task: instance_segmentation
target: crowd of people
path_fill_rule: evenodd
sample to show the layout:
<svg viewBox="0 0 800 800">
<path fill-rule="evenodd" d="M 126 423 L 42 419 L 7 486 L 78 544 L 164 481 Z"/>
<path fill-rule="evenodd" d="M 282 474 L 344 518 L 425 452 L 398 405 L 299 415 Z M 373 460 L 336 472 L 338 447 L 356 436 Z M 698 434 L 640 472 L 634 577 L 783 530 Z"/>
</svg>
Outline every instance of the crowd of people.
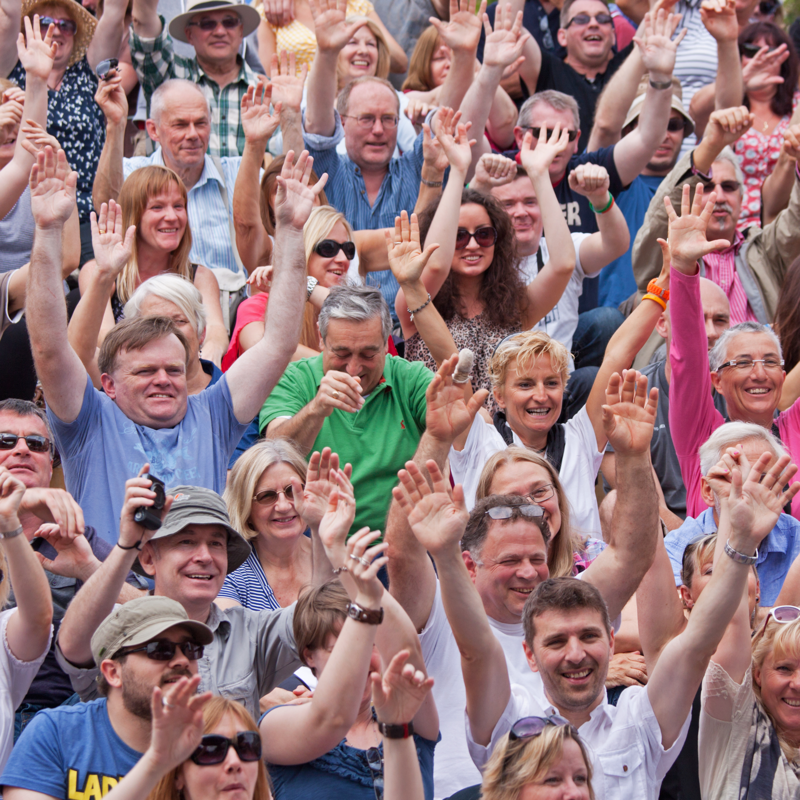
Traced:
<svg viewBox="0 0 800 800">
<path fill-rule="evenodd" d="M 800 27 L 768 0 L 367 0 L 0 0 L 0 797 L 10 800 L 713 800 L 800 797 L 800 86 Z"/>
</svg>

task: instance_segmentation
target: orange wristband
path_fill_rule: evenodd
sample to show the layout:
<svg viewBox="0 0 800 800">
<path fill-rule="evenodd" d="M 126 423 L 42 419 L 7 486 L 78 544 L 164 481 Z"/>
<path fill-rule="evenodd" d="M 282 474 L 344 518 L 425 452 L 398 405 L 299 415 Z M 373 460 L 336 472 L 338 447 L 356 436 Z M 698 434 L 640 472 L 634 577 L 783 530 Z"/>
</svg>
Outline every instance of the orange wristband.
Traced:
<svg viewBox="0 0 800 800">
<path fill-rule="evenodd" d="M 648 292 L 643 296 L 643 300 L 651 300 L 655 302 L 662 307 L 663 310 L 666 310 L 666 302 L 660 297 L 654 294 Z"/>
</svg>

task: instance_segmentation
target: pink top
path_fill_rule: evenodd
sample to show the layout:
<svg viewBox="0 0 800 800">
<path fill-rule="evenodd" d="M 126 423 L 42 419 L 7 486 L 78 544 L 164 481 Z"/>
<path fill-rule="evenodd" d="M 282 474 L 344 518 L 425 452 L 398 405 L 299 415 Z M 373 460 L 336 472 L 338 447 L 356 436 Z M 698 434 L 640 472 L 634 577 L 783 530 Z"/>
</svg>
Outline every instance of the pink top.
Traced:
<svg viewBox="0 0 800 800">
<path fill-rule="evenodd" d="M 248 324 L 258 321 L 263 322 L 268 301 L 268 293 L 259 293 L 243 301 L 237 309 L 236 324 L 230 339 L 229 347 L 222 361 L 222 371 L 226 372 L 242 353 L 239 340 L 242 329 Z"/>
</svg>

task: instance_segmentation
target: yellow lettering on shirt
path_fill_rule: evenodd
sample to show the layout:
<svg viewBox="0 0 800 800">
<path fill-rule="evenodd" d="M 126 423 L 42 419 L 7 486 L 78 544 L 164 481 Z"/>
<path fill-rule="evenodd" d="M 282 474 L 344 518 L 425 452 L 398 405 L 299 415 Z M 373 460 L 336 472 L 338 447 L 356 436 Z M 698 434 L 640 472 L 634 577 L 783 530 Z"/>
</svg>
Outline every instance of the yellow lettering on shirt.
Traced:
<svg viewBox="0 0 800 800">
<path fill-rule="evenodd" d="M 88 774 L 84 790 L 84 800 L 102 800 L 102 796 L 100 790 L 100 785 L 99 776 L 96 774 Z"/>
<path fill-rule="evenodd" d="M 102 778 L 102 795 L 104 796 L 119 783 L 118 779 L 108 776 L 103 775 Z"/>
<path fill-rule="evenodd" d="M 78 788 L 78 771 L 74 769 L 68 769 L 68 789 L 67 800 L 100 800 L 118 784 L 122 776 L 109 776 L 96 773 L 91 773 L 87 776 L 82 790 Z"/>
<path fill-rule="evenodd" d="M 77 790 L 77 771 L 71 768 L 68 772 L 68 800 L 84 800 L 84 796 L 83 793 Z"/>
</svg>

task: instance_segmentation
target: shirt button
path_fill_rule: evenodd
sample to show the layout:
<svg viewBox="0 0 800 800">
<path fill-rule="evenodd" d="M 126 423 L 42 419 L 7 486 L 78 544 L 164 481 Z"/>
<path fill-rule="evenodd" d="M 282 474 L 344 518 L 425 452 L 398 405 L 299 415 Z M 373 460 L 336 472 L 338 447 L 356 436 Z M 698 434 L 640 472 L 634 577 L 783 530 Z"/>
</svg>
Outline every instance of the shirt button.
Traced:
<svg viewBox="0 0 800 800">
<path fill-rule="evenodd" d="M 623 765 L 623 771 L 626 772 L 628 771 L 628 767 L 627 765 Z"/>
</svg>

